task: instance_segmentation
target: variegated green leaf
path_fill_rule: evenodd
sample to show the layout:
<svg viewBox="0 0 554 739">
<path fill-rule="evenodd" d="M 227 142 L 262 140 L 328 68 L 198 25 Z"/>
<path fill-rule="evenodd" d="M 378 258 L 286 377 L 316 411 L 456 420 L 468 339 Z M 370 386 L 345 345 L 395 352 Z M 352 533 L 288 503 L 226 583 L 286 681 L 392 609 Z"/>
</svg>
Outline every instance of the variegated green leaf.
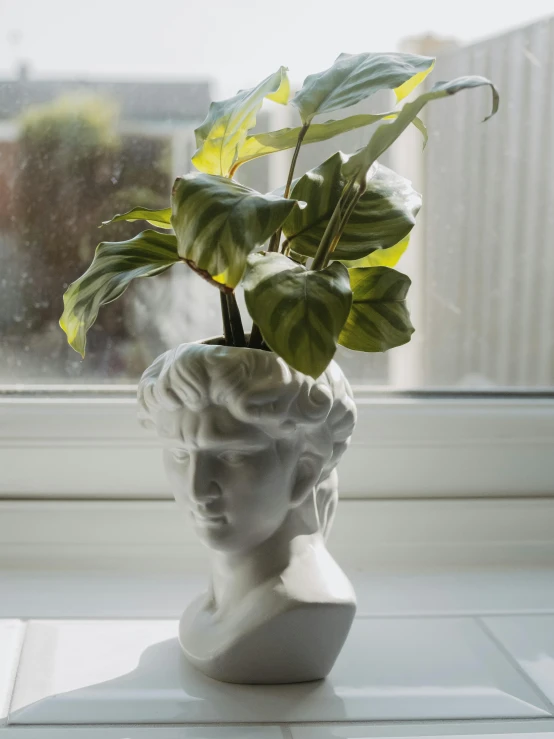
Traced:
<svg viewBox="0 0 554 739">
<path fill-rule="evenodd" d="M 286 218 L 297 206 L 295 200 L 262 194 L 225 177 L 206 174 L 190 174 L 176 180 L 172 195 L 172 224 L 177 237 L 179 254 L 192 268 L 221 289 L 232 291 L 241 280 L 249 253 L 262 245 L 282 224 Z"/>
<path fill-rule="evenodd" d="M 348 160 L 343 167 L 343 172 L 346 177 L 353 177 L 361 182 L 372 165 L 392 144 L 410 124 L 428 102 L 455 94 L 460 91 L 476 87 L 489 86 L 492 92 L 492 106 L 491 113 L 484 120 L 488 120 L 497 112 L 499 105 L 499 95 L 492 82 L 484 77 L 474 76 L 458 78 L 448 82 L 438 82 L 427 92 L 420 95 L 411 102 L 406 104 L 399 113 L 398 117 L 389 124 L 380 125 L 373 134 L 368 144 Z"/>
<path fill-rule="evenodd" d="M 249 135 L 240 149 L 232 171 L 234 173 L 242 164 L 262 156 L 294 148 L 303 127 L 281 129 L 277 131 Z M 373 124 L 381 120 L 392 119 L 398 115 L 396 111 L 378 114 L 360 114 L 337 120 L 330 120 L 319 124 L 311 124 L 304 136 L 302 145 L 321 142 L 350 131 Z M 424 147 L 428 139 L 425 124 L 418 118 L 413 121 L 424 138 Z"/>
<path fill-rule="evenodd" d="M 352 306 L 348 317 L 339 337 L 339 343 L 349 349 L 367 352 L 382 352 L 409 342 L 414 329 L 411 323 L 406 305 L 406 297 L 411 281 L 406 275 L 387 267 L 368 267 L 349 269 L 350 281 L 353 295 Z"/>
<path fill-rule="evenodd" d="M 171 229 L 171 208 L 159 209 L 152 209 L 140 207 L 136 207 L 125 213 L 116 215 L 109 220 L 102 223 L 103 226 L 122 221 L 133 222 L 140 220 L 145 220 L 152 225 L 160 228 Z"/>
<path fill-rule="evenodd" d="M 84 357 L 86 342 L 86 334 L 96 319 L 100 307 L 120 297 L 133 279 L 156 275 L 166 270 L 179 260 L 176 237 L 171 234 L 164 234 L 151 230 L 146 230 L 128 241 L 120 242 L 103 242 L 97 247 L 93 261 L 85 273 L 76 281 L 70 285 L 64 295 L 64 310 L 59 324 L 66 334 L 69 344 Z"/>
<path fill-rule="evenodd" d="M 397 100 L 401 100 L 421 82 L 433 68 L 434 62 L 433 58 L 405 53 L 364 53 L 355 55 L 341 54 L 330 68 L 322 72 L 308 76 L 301 89 L 290 102 L 298 108 L 303 122 L 310 122 L 315 115 L 349 107 L 358 103 L 382 89 L 396 90 Z"/>
<path fill-rule="evenodd" d="M 421 197 L 411 186 L 409 181 L 384 166 L 376 164 L 367 180 L 366 191 L 359 201 L 333 254 L 336 259 L 358 259 L 378 249 L 385 249 L 394 245 L 408 234 L 415 224 L 415 219 L 421 205 Z M 339 152 L 318 167 L 308 172 L 295 183 L 290 196 L 307 202 L 306 209 L 292 212 L 283 226 L 283 231 L 292 250 L 310 257 L 314 256 L 333 212 L 342 194 L 346 181 L 342 171 L 349 157 Z"/>
<path fill-rule="evenodd" d="M 288 102 L 290 87 L 286 67 L 281 67 L 277 72 L 269 76 L 254 88 L 239 91 L 234 97 L 223 101 L 213 102 L 210 106 L 207 117 L 201 126 L 195 130 L 197 150 L 192 159 L 194 166 L 204 173 L 228 176 L 238 157 L 238 153 L 246 138 L 248 131 L 255 125 L 257 114 L 262 105 L 264 98 L 283 104 Z"/>
<path fill-rule="evenodd" d="M 341 260 L 344 265 L 348 268 L 369 267 L 375 267 L 379 266 L 394 267 L 405 252 L 409 244 L 410 236 L 407 236 L 395 245 L 384 249 L 379 249 L 360 259 L 356 260 Z"/>
<path fill-rule="evenodd" d="M 249 313 L 260 329 L 267 345 L 294 369 L 316 378 L 324 371 L 336 352 L 338 337 L 349 313 L 352 298 L 347 269 L 336 261 L 322 271 L 311 271 L 278 253 L 258 253 L 250 255 L 244 283 L 245 299 Z"/>
</svg>

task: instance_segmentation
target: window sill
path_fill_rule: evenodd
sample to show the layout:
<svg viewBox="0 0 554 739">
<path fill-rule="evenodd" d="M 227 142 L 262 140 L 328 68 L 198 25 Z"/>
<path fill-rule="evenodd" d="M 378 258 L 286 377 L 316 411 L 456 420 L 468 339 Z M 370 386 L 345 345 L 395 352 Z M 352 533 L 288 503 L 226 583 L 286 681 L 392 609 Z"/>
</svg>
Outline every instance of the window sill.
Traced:
<svg viewBox="0 0 554 739">
<path fill-rule="evenodd" d="M 354 575 L 360 598 L 358 617 L 349 642 L 327 682 L 279 688 L 222 685 L 202 677 L 182 662 L 175 638 L 175 618 L 200 582 L 173 576 L 78 575 L 12 572 L 0 577 L 1 590 L 11 597 L 1 603 L 0 617 L 5 617 L 8 600 L 32 621 L 0 621 L 0 664 L 9 667 L 4 687 L 4 705 L 11 704 L 10 719 L 0 727 L 0 739 L 225 739 L 346 739 L 372 737 L 523 735 L 554 732 L 554 570 L 483 570 Z"/>
</svg>

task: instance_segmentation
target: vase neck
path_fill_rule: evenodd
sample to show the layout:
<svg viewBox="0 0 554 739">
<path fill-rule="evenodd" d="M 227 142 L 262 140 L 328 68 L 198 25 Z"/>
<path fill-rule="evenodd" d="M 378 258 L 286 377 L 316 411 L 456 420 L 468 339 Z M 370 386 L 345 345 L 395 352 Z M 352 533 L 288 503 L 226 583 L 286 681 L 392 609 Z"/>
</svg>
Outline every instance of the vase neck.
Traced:
<svg viewBox="0 0 554 739">
<path fill-rule="evenodd" d="M 304 556 L 309 552 L 324 546 L 323 538 L 319 531 L 310 531 L 304 526 L 299 526 L 298 518 L 290 511 L 285 520 L 276 533 L 264 542 L 247 552 L 237 553 L 214 552 L 212 558 L 212 592 L 216 611 L 225 611 L 229 608 L 233 608 L 236 603 L 269 581 L 282 577 L 291 566 L 292 562 Z"/>
</svg>

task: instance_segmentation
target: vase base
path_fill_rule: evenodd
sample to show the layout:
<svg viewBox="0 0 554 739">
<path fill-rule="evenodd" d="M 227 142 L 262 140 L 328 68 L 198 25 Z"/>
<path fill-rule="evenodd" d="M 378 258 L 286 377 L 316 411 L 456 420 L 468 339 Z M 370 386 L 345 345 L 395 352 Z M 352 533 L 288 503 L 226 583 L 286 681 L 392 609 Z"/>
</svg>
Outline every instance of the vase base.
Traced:
<svg viewBox="0 0 554 739">
<path fill-rule="evenodd" d="M 199 670 L 209 677 L 223 682 L 243 684 L 284 684 L 310 682 L 324 679 L 330 672 L 346 640 L 355 615 L 356 606 L 354 601 L 339 603 L 309 603 L 295 604 L 285 611 L 272 617 L 248 633 L 236 634 L 227 634 L 211 645 L 211 649 L 202 650 L 202 639 L 190 629 L 190 620 L 183 615 L 180 626 L 180 643 L 186 658 Z"/>
</svg>

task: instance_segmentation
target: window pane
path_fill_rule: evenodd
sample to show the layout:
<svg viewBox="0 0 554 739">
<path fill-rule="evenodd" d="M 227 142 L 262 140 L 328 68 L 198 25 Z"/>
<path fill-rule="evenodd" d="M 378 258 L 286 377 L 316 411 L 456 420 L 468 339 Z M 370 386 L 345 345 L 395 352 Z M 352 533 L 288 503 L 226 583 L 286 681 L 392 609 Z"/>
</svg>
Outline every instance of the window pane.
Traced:
<svg viewBox="0 0 554 739">
<path fill-rule="evenodd" d="M 122 241 L 141 231 L 143 223 L 118 223 L 98 228 L 102 222 L 135 206 L 167 207 L 174 177 L 191 170 L 195 131 L 211 102 L 253 85 L 283 64 L 289 65 L 293 87 L 299 88 L 305 75 L 325 69 L 341 51 L 401 50 L 437 56 L 434 81 L 475 73 L 492 78 L 501 92 L 501 112 L 483 125 L 491 94 L 479 89 L 430 105 L 425 114 L 430 142 L 422 153 L 420 133 L 408 129 L 381 161 L 408 178 L 423 195 L 424 204 L 408 250 L 397 266 L 413 279 L 409 302 L 416 331 L 410 344 L 385 354 L 362 354 L 340 348 L 337 357 L 355 384 L 442 388 L 552 387 L 554 381 L 554 254 L 549 242 L 554 224 L 554 24 L 550 0 L 510 4 L 499 13 L 495 5 L 469 0 L 458 8 L 430 0 L 381 6 L 377 15 L 366 0 L 312 3 L 282 0 L 278 20 L 253 0 L 237 3 L 215 0 L 207 8 L 177 0 L 97 2 L 86 5 L 65 0 L 8 0 L 0 5 L 0 213 L 0 384 L 133 383 L 157 354 L 179 343 L 222 333 L 218 292 L 182 263 L 159 276 L 135 281 L 123 297 L 103 308 L 89 333 L 85 360 L 68 347 L 59 325 L 64 289 L 87 269 L 99 240 Z M 240 168 L 238 179 L 263 193 L 285 184 L 291 153 L 263 157 Z M 298 176 L 339 150 L 351 153 L 367 142 L 372 129 L 365 128 L 302 149 L 295 172 Z M 259 115 L 256 130 L 265 131 L 298 125 L 296 109 L 268 103 Z M 353 109 L 333 113 L 326 118 L 386 110 L 395 102 L 383 91 Z M 246 331 L 251 324 L 239 291 Z"/>
</svg>

